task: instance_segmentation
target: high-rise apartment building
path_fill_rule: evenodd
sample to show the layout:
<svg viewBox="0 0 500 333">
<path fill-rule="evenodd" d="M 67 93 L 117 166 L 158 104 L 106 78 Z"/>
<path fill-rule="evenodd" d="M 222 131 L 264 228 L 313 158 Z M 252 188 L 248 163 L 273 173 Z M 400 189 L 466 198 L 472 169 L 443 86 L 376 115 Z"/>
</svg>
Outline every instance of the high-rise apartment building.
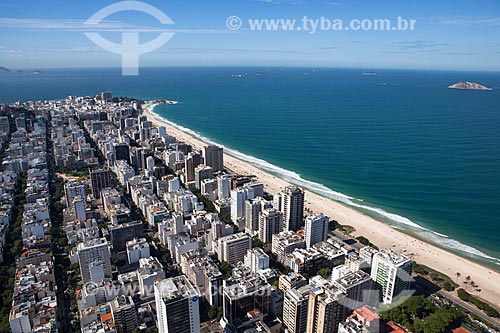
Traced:
<svg viewBox="0 0 500 333">
<path fill-rule="evenodd" d="M 322 214 L 311 215 L 306 217 L 305 222 L 305 239 L 307 248 L 311 247 L 315 244 L 327 240 L 328 236 L 328 230 L 329 218 L 321 213 Z"/>
<path fill-rule="evenodd" d="M 220 200 L 229 198 L 230 194 L 230 187 L 229 182 L 230 184 L 229 178 L 230 180 L 229 176 L 221 175 L 217 177 L 218 189 L 218 199 Z"/>
<path fill-rule="evenodd" d="M 157 314 L 157 325 L 159 333 L 200 333 L 199 294 L 185 275 L 163 280 L 155 283 L 154 289 L 155 291 L 155 299 Z"/>
<path fill-rule="evenodd" d="M 0 132 L 6 133 L 10 133 L 10 126 L 9 117 L 5 116 L 1 116 L 3 117 L 0 117 Z"/>
<path fill-rule="evenodd" d="M 132 333 L 137 327 L 137 315 L 134 302 L 131 296 L 121 295 L 113 300 L 110 304 L 111 309 L 112 313 L 113 319 L 116 325 L 116 329 L 117 333 Z"/>
<path fill-rule="evenodd" d="M 322 287 L 316 287 L 312 289 L 309 294 L 307 322 L 306 333 L 337 333 L 338 329 L 339 323 L 345 319 L 346 315 L 346 311 L 343 305 L 345 296 L 338 290 L 327 285 Z"/>
<path fill-rule="evenodd" d="M 198 165 L 203 164 L 204 159 L 201 155 L 197 153 L 191 152 L 186 156 L 185 161 L 184 173 L 185 175 L 185 182 L 191 182 L 195 180 L 195 169 Z"/>
<path fill-rule="evenodd" d="M 224 170 L 223 163 L 223 148 L 217 146 L 211 145 L 210 145 L 203 148 L 202 155 L 203 156 L 205 165 L 212 167 L 214 171 L 215 172 Z"/>
<path fill-rule="evenodd" d="M 248 250 L 252 248 L 252 240 L 246 233 L 242 233 L 235 234 L 219 238 L 218 241 L 218 258 L 220 261 L 224 261 L 232 265 L 236 264 L 239 261 L 243 261 L 244 257 Z"/>
<path fill-rule="evenodd" d="M 80 268 L 82 279 L 84 284 L 92 281 L 91 274 L 91 267 L 94 262 L 101 262 L 103 267 L 104 275 L 107 277 L 111 277 L 112 270 L 111 268 L 110 251 L 107 240 L 104 238 L 99 238 L 97 239 L 88 240 L 78 244 L 77 251 Z"/>
<path fill-rule="evenodd" d="M 283 213 L 273 208 L 268 208 L 260 212 L 259 217 L 259 238 L 262 242 L 267 243 L 272 243 L 272 236 L 282 231 L 283 229 Z"/>
<path fill-rule="evenodd" d="M 374 301 L 376 301 L 378 296 L 378 292 L 373 281 L 368 273 L 361 271 L 354 271 L 332 282 L 335 287 L 347 296 L 344 306 L 345 306 L 352 311 L 364 305 L 372 305 Z"/>
<path fill-rule="evenodd" d="M 308 310 L 309 294 L 312 289 L 310 285 L 304 285 L 297 289 L 293 288 L 286 291 L 284 296 L 283 311 L 283 323 L 288 329 L 289 333 L 305 333 L 306 331 Z"/>
<path fill-rule="evenodd" d="M 296 186 L 288 186 L 281 194 L 281 201 L 278 205 L 283 213 L 284 217 L 284 230 L 291 230 L 296 231 L 300 229 L 303 224 L 304 206 L 304 191 Z"/>
<path fill-rule="evenodd" d="M 105 188 L 110 187 L 111 181 L 110 183 L 110 178 L 109 171 L 105 169 L 98 169 L 90 171 L 90 176 L 92 192 L 94 199 L 99 199 L 100 197 L 101 190 Z"/>
<path fill-rule="evenodd" d="M 141 221 L 137 220 L 117 225 L 112 225 L 108 227 L 109 232 L 110 236 L 110 240 L 113 248 L 113 251 L 118 252 L 126 250 L 126 242 L 133 240 L 135 238 L 140 238 L 144 237 L 144 227 Z"/>
<path fill-rule="evenodd" d="M 78 196 L 85 198 L 86 194 L 85 189 L 85 182 L 81 181 L 73 181 L 66 184 L 64 188 L 65 190 L 66 207 L 71 207 L 73 202 L 73 199 Z"/>
<path fill-rule="evenodd" d="M 413 261 L 409 258 L 391 249 L 389 250 L 383 250 L 375 254 L 373 257 L 371 272 L 371 278 L 377 285 L 380 291 L 380 300 L 385 304 L 390 304 L 396 299 L 407 294 L 411 290 L 412 282 L 412 275 Z"/>
</svg>

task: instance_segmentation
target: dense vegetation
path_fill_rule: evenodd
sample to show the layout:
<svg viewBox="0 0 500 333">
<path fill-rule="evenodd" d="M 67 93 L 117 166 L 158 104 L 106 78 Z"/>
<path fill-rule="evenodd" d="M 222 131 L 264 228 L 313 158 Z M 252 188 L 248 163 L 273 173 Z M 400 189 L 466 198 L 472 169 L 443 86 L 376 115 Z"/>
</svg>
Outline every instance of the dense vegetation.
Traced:
<svg viewBox="0 0 500 333">
<path fill-rule="evenodd" d="M 500 316 L 498 311 L 485 302 L 470 294 L 466 291 L 463 289 L 458 289 L 457 293 L 458 293 L 459 298 L 464 301 L 474 304 L 477 307 L 485 312 L 488 316 L 492 317 L 497 318 Z"/>
<path fill-rule="evenodd" d="M 323 268 L 322 268 L 316 273 L 325 279 L 330 279 L 331 269 L 327 267 Z"/>
<path fill-rule="evenodd" d="M 331 220 L 329 224 L 329 231 L 338 230 L 348 235 L 353 233 L 357 230 L 355 228 L 349 225 L 342 225 L 337 222 L 338 221 L 332 220 Z"/>
<path fill-rule="evenodd" d="M 448 291 L 452 291 L 458 286 L 451 278 L 444 274 L 421 264 L 414 263 L 413 272 L 429 280 L 438 286 Z"/>
<path fill-rule="evenodd" d="M 26 174 L 22 173 L 18 178 L 14 200 L 14 206 L 12 212 L 12 220 L 6 238 L 6 245 L 4 249 L 4 259 L 0 266 L 0 270 L 3 274 L 0 274 L 0 284 L 2 287 L 0 302 L 0 332 L 7 332 L 10 330 L 9 317 L 11 306 L 13 289 L 15 280 L 16 264 L 16 259 L 21 253 L 22 249 L 21 228 L 21 224 L 23 216 L 23 209 L 25 202 Z"/>
<path fill-rule="evenodd" d="M 416 333 L 437 333 L 446 332 L 455 327 L 460 325 L 463 314 L 454 308 L 449 307 L 445 308 L 436 306 L 430 301 L 421 296 L 413 296 L 400 305 L 387 311 L 381 313 L 381 318 L 387 321 L 393 321 L 404 326 L 409 330 Z"/>
<path fill-rule="evenodd" d="M 376 249 L 378 249 L 378 247 L 374 245 L 374 244 L 369 241 L 369 239 L 363 236 L 359 236 L 355 238 L 357 241 L 366 246 L 370 246 Z"/>
</svg>

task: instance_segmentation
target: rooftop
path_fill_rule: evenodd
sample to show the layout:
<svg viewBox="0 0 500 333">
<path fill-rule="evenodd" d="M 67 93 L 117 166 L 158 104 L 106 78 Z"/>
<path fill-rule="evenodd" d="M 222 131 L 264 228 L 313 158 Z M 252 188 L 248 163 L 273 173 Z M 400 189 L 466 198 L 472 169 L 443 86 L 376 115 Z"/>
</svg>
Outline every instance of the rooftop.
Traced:
<svg viewBox="0 0 500 333">
<path fill-rule="evenodd" d="M 198 296 L 197 290 L 193 287 L 189 281 L 186 276 L 182 275 L 177 277 L 166 279 L 156 283 L 155 285 L 159 292 L 161 296 L 164 300 L 170 300 L 180 298 L 184 298 Z"/>
</svg>

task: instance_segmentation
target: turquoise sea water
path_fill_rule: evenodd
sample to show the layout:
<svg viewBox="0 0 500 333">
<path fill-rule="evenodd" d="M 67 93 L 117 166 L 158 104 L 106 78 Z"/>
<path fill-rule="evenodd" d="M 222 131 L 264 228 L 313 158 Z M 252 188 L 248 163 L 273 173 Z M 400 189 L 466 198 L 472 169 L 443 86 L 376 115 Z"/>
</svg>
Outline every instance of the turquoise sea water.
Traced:
<svg viewBox="0 0 500 333">
<path fill-rule="evenodd" d="M 461 254 L 497 267 L 500 257 L 500 84 L 500 73 L 438 72 L 380 70 L 376 76 L 363 76 L 358 69 L 268 69 L 264 75 L 255 75 L 260 68 L 173 68 L 169 69 L 143 69 L 140 77 L 122 78 L 118 70 L 51 70 L 40 76 L 13 74 L 0 74 L 0 102 L 60 98 L 70 95 L 92 95 L 109 90 L 116 95 L 126 95 L 144 99 L 165 98 L 179 101 L 178 105 L 157 107 L 156 112 L 171 121 L 225 146 L 235 154 L 242 155 L 276 174 L 358 208 L 397 227 L 430 239 Z M 446 89 L 449 84 L 465 80 L 478 82 L 496 89 L 492 91 L 462 91 Z M 233 78 L 231 74 L 242 74 L 242 78 Z"/>
</svg>

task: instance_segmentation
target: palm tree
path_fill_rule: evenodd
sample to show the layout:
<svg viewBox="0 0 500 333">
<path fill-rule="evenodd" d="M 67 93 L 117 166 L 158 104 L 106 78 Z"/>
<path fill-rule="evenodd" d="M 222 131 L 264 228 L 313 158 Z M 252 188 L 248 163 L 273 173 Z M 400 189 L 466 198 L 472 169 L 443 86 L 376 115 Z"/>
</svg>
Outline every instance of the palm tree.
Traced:
<svg viewBox="0 0 500 333">
<path fill-rule="evenodd" d="M 465 279 L 464 284 L 469 285 L 470 285 L 471 279 L 470 275 L 469 277 L 468 275 Z"/>
<path fill-rule="evenodd" d="M 462 273 L 458 272 L 455 274 L 456 278 L 456 282 L 458 283 L 458 279 L 460 278 L 461 274 Z"/>
</svg>

